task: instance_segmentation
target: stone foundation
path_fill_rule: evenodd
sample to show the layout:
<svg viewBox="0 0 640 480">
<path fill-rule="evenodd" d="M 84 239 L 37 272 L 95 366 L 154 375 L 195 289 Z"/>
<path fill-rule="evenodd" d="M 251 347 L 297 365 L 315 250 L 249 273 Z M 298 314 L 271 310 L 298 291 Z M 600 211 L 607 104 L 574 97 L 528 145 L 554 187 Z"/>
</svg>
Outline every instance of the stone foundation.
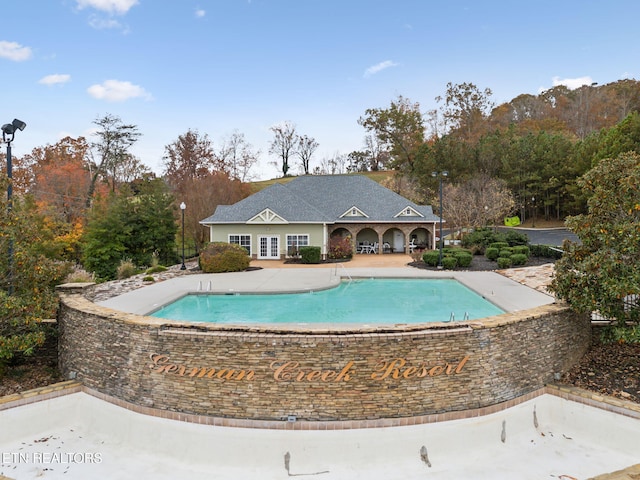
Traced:
<svg viewBox="0 0 640 480">
<path fill-rule="evenodd" d="M 78 379 L 88 388 L 139 406 L 188 414 L 251 420 L 349 421 L 412 417 L 482 408 L 511 400 L 539 389 L 576 363 L 589 348 L 592 328 L 588 316 L 577 316 L 564 306 L 556 304 L 474 321 L 373 328 L 352 331 L 324 329 L 241 327 L 176 322 L 119 312 L 96 305 L 84 297 L 91 284 L 70 284 L 59 287 L 60 364 L 65 377 Z"/>
</svg>

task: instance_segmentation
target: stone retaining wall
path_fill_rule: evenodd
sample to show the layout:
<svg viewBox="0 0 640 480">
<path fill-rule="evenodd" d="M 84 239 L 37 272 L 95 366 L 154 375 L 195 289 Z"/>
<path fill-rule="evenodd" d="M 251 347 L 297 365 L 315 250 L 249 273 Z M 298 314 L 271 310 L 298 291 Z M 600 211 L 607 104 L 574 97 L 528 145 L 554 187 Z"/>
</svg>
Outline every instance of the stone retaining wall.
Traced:
<svg viewBox="0 0 640 480">
<path fill-rule="evenodd" d="M 88 284 L 70 284 L 59 287 L 60 365 L 65 376 L 77 379 L 89 388 L 140 406 L 199 415 L 256 420 L 300 420 L 313 421 L 358 420 L 408 417 L 481 408 L 510 400 L 540 388 L 578 361 L 589 346 L 591 335 L 589 317 L 577 316 L 561 305 L 550 305 L 475 321 L 347 331 L 287 329 L 272 330 L 258 327 L 235 327 L 174 322 L 119 312 L 96 305 L 83 297 Z"/>
</svg>

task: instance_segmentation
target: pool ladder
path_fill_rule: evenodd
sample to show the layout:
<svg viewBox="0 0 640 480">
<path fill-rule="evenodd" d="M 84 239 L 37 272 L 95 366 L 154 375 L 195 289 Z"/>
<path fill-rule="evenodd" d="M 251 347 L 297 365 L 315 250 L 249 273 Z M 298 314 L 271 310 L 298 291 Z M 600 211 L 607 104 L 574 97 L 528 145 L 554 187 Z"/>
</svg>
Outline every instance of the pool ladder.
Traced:
<svg viewBox="0 0 640 480">
<path fill-rule="evenodd" d="M 212 290 L 212 282 L 210 281 L 207 282 L 206 286 L 206 290 L 203 289 L 203 281 L 199 281 L 197 291 L 206 291 L 211 292 Z"/>
<path fill-rule="evenodd" d="M 449 322 L 455 322 L 455 313 L 453 312 L 451 312 Z M 465 312 L 464 316 L 462 321 L 466 321 L 469 320 L 469 316 L 468 312 Z"/>
<path fill-rule="evenodd" d="M 341 267 L 344 272 L 348 278 L 351 283 L 353 281 L 352 278 L 343 263 L 337 263 L 336 266 L 335 272 L 335 276 L 338 276 L 337 270 L 338 272 L 338 267 Z"/>
</svg>

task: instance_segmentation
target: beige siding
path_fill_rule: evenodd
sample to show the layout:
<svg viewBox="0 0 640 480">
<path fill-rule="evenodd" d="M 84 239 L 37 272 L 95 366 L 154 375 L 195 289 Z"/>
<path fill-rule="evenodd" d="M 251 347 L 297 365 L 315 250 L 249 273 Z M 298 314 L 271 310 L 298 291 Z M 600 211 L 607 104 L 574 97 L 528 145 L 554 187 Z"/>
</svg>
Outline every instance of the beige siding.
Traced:
<svg viewBox="0 0 640 480">
<path fill-rule="evenodd" d="M 309 234 L 309 246 L 320 246 L 324 255 L 328 247 L 324 243 L 324 225 L 320 224 L 266 224 L 258 225 L 236 224 L 230 225 L 218 225 L 210 226 L 210 240 L 213 242 L 228 242 L 229 235 L 251 235 L 251 255 L 255 257 L 258 255 L 258 238 L 263 235 L 268 236 L 279 236 L 279 248 L 281 257 L 285 257 L 287 252 L 286 240 L 288 235 L 294 234 L 299 235 Z"/>
</svg>

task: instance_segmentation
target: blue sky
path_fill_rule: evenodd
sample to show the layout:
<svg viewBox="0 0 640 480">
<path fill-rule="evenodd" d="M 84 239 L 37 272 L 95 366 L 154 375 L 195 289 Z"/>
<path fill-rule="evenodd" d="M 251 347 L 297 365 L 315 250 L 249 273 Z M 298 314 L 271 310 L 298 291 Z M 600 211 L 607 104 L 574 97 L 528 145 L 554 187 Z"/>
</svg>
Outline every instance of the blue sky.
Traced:
<svg viewBox="0 0 640 480">
<path fill-rule="evenodd" d="M 640 79 L 640 34 L 637 26 L 640 4 L 637 0 L 440 1 L 421 0 L 22 0 L 2 4 L 0 38 L 0 123 L 8 123 L 15 117 L 27 122 L 27 128 L 16 135 L 12 152 L 18 156 L 67 136 L 90 136 L 94 120 L 108 113 L 137 126 L 142 136 L 132 151 L 149 167 L 161 174 L 164 147 L 190 128 L 209 135 L 215 146 L 236 129 L 261 153 L 260 163 L 254 172 L 258 178 L 274 178 L 280 172 L 268 163 L 276 159 L 268 154 L 272 125 L 285 121 L 294 123 L 298 132 L 315 138 L 320 145 L 312 161 L 312 168 L 323 158 L 363 148 L 364 130 L 357 122 L 367 108 L 386 108 L 399 94 L 421 104 L 423 112 L 438 107 L 434 97 L 445 94 L 446 83 L 472 82 L 481 89 L 491 88 L 496 105 L 523 93 L 535 94 L 560 82 L 573 87 L 592 82 L 603 84 L 626 78 Z"/>
</svg>

